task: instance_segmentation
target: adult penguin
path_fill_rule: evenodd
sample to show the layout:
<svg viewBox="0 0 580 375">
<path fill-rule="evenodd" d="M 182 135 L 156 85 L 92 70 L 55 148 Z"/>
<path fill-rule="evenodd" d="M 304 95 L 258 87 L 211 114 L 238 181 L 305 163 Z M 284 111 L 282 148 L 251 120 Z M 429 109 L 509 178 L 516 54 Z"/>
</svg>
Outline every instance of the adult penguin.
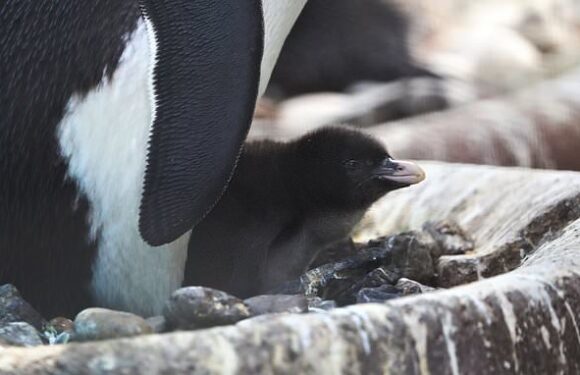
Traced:
<svg viewBox="0 0 580 375">
<path fill-rule="evenodd" d="M 159 312 L 170 293 L 181 284 L 190 230 L 215 204 L 227 184 L 251 120 L 256 98 L 263 92 L 284 40 L 307 0 L 62 0 L 56 1 L 4 0 L 0 6 L 0 283 L 14 283 L 31 303 L 47 316 L 72 314 L 92 304 L 150 315 Z"/>
<path fill-rule="evenodd" d="M 401 4 L 406 3 L 389 0 L 310 0 L 289 36 L 273 75 L 269 91 L 272 96 L 277 97 L 295 96 L 306 93 L 325 91 L 342 91 L 359 82 L 388 82 L 405 78 L 422 77 L 435 78 L 434 73 L 423 68 L 413 56 L 411 50 L 411 20 L 403 11 Z"/>
</svg>

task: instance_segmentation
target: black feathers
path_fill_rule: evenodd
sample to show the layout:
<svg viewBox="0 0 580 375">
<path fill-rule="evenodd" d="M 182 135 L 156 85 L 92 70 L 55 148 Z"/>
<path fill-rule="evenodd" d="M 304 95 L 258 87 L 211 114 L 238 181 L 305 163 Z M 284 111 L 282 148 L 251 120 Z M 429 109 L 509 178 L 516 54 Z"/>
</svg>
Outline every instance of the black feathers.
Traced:
<svg viewBox="0 0 580 375">
<path fill-rule="evenodd" d="M 57 137 L 57 127 L 65 114 L 67 103 L 73 94 L 84 95 L 102 81 L 104 73 L 110 77 L 115 70 L 125 46 L 125 37 L 136 27 L 139 11 L 136 1 L 122 0 L 70 0 L 48 1 L 24 0 L 4 0 L 0 5 L 0 284 L 13 283 L 19 288 L 24 297 L 47 316 L 62 315 L 70 316 L 90 302 L 88 289 L 91 276 L 91 266 L 97 245 L 89 239 L 88 213 L 90 208 L 86 199 L 80 195 L 75 182 L 68 178 L 66 161 L 61 157 Z"/>
<path fill-rule="evenodd" d="M 308 92 L 331 91 L 341 91 L 353 84 L 362 81 L 390 81 L 406 77 L 427 76 L 431 77 L 433 74 L 417 66 L 410 53 L 409 22 L 392 2 L 381 0 L 309 0 L 287 40 L 273 74 L 269 91 L 274 95 L 291 96 Z"/>
<path fill-rule="evenodd" d="M 202 285 L 221 289 L 242 297 L 263 293 L 281 283 L 302 273 L 319 251 L 347 238 L 368 207 L 387 192 L 407 185 L 391 181 L 384 178 L 397 173 L 392 167 L 397 165 L 380 143 L 358 131 L 338 128 L 325 128 L 309 134 L 293 142 L 283 144 L 269 141 L 250 143 L 246 145 L 233 178 L 223 198 L 209 215 L 194 229 L 191 237 L 185 279 L 185 285 Z"/>
<path fill-rule="evenodd" d="M 119 224 L 129 229 L 139 225 L 142 237 L 151 245 L 160 245 L 176 239 L 204 216 L 216 202 L 228 181 L 251 120 L 259 85 L 264 33 L 261 0 L 159 0 L 62 0 L 54 1 L 5 0 L 0 5 L 0 283 L 14 283 L 31 303 L 48 315 L 71 315 L 90 302 L 91 280 L 100 228 L 117 223 L 100 223 L 95 214 L 94 229 L 89 226 L 92 214 L 111 203 L 118 207 L 141 198 L 140 216 Z M 77 183 L 93 193 L 94 183 L 93 164 L 83 162 L 82 174 L 70 169 L 63 154 L 75 161 L 85 156 L 83 148 L 90 142 L 91 130 L 73 135 L 83 138 L 68 149 L 66 134 L 62 138 L 65 151 L 59 148 L 59 125 L 68 113 L 71 117 L 63 133 L 76 126 L 75 121 L 88 121 L 77 126 L 101 126 L 107 119 L 99 113 L 126 106 L 126 118 L 146 118 L 149 113 L 144 98 L 129 91 L 146 81 L 145 69 L 148 65 L 154 69 L 154 122 L 150 142 L 143 197 L 132 196 L 135 190 L 110 186 L 121 198 L 106 194 L 90 203 L 79 189 Z M 128 42 L 144 34 L 135 34 L 145 13 L 156 62 L 136 60 L 137 67 L 124 65 L 137 73 L 117 79 L 116 73 Z M 113 81 L 116 91 L 103 102 L 96 101 L 87 115 L 75 117 L 95 88 L 107 88 Z M 130 147 L 134 139 L 126 139 L 111 126 L 111 144 Z M 127 50 L 129 58 L 146 55 L 145 46 L 138 43 Z M 130 154 L 128 165 L 141 165 L 141 153 Z M 133 129 L 148 131 L 150 124 L 135 122 Z M 141 103 L 119 103 L 127 97 L 115 94 L 127 94 Z M 99 150 L 83 159 L 98 162 Z M 100 305 L 110 296 L 98 293 Z M 136 179 L 127 182 L 138 186 L 143 182 Z M 108 243 L 99 250 L 112 251 Z M 148 248 L 140 242 L 135 247 Z M 122 288 L 124 295 L 133 292 Z M 91 238 L 91 229 L 98 235 Z"/>
<path fill-rule="evenodd" d="M 231 174 L 242 143 L 249 128 L 258 91 L 263 44 L 262 8 L 260 0 L 189 0 L 173 1 L 141 0 L 146 18 L 150 20 L 157 44 L 157 53 L 154 71 L 155 117 L 149 147 L 148 162 L 140 211 L 140 232 L 145 241 L 154 246 L 171 242 L 189 230 L 211 209 L 221 194 Z"/>
</svg>

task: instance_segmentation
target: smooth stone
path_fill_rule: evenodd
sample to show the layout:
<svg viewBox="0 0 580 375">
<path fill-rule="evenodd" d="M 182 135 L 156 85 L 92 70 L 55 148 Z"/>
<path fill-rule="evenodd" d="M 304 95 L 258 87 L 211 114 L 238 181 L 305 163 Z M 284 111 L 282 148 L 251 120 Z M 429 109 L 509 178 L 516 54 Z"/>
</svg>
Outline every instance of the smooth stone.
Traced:
<svg viewBox="0 0 580 375">
<path fill-rule="evenodd" d="M 239 321 L 249 318 L 251 314 L 249 309 L 242 300 L 224 292 L 209 288 L 201 287 L 187 287 L 175 291 L 167 303 L 164 310 L 164 316 L 170 329 L 181 330 L 191 330 L 210 327 L 233 324 Z"/>
<path fill-rule="evenodd" d="M 151 327 L 154 333 L 163 333 L 167 331 L 167 324 L 166 320 L 164 316 L 156 316 L 145 319 L 147 322 Z"/>
<path fill-rule="evenodd" d="M 93 341 L 135 336 L 153 333 L 153 329 L 142 317 L 129 313 L 100 308 L 89 308 L 79 313 L 75 319 L 74 324 L 74 333 L 72 337 L 72 341 Z"/>
<path fill-rule="evenodd" d="M 424 282 L 429 282 L 435 277 L 435 271 L 433 261 L 431 254 L 434 244 L 434 240 L 427 234 L 423 232 L 409 232 L 399 234 L 388 238 L 383 246 L 387 246 L 392 248 L 392 257 L 390 262 L 385 265 L 388 269 L 396 273 L 398 272 L 401 278 L 407 278 Z"/>
<path fill-rule="evenodd" d="M 42 316 L 27 302 L 22 298 L 18 290 L 13 285 L 7 284 L 0 287 L 0 326 L 15 322 L 24 322 L 28 323 L 38 330 L 42 330 L 46 322 Z"/>
<path fill-rule="evenodd" d="M 308 297 L 319 297 L 336 301 L 340 307 L 355 303 L 357 292 L 371 283 L 370 287 L 375 287 L 385 283 L 394 284 L 399 279 L 404 277 L 426 283 L 432 282 L 435 278 L 435 271 L 433 259 L 431 255 L 432 248 L 437 245 L 434 239 L 427 233 L 419 231 L 410 231 L 387 237 L 382 237 L 361 246 L 355 255 L 345 258 L 334 263 L 330 263 L 308 271 L 297 280 L 286 284 L 294 286 Z"/>
<path fill-rule="evenodd" d="M 442 220 L 444 221 L 432 222 L 428 222 L 423 225 L 423 230 L 430 234 L 436 242 L 438 246 L 433 247 L 431 256 L 436 259 L 443 255 L 461 255 L 474 250 L 475 246 L 474 240 L 469 237 L 456 222 L 448 220 Z"/>
<path fill-rule="evenodd" d="M 333 301 L 334 299 L 339 306 L 347 306 L 356 303 L 357 299 L 357 295 L 360 290 L 367 288 L 374 288 L 386 285 L 391 285 L 397 282 L 399 275 L 399 273 L 389 269 L 389 268 L 383 266 L 373 270 L 359 280 L 344 288 L 336 288 L 340 292 L 331 294 Z"/>
<path fill-rule="evenodd" d="M 375 288 L 365 288 L 360 290 L 357 294 L 357 303 L 382 303 L 389 300 L 394 299 L 401 297 L 400 291 L 395 287 L 391 285 L 385 285 Z"/>
<path fill-rule="evenodd" d="M 334 309 L 338 307 L 336 301 L 332 300 L 325 300 L 319 297 L 313 297 L 315 298 L 310 298 L 308 299 L 309 303 L 309 311 L 312 312 L 326 312 Z"/>
<path fill-rule="evenodd" d="M 0 342 L 8 346 L 15 346 L 30 347 L 43 345 L 42 339 L 38 331 L 31 325 L 25 322 L 12 322 L 0 327 Z"/>
<path fill-rule="evenodd" d="M 405 278 L 401 278 L 395 286 L 404 296 L 409 295 L 421 294 L 433 291 L 437 290 L 432 287 L 424 285 L 415 281 Z"/>
<path fill-rule="evenodd" d="M 381 286 L 387 284 L 392 284 L 396 283 L 398 278 L 398 274 L 387 268 L 383 266 L 375 269 L 369 273 L 356 284 L 357 291 L 364 288 L 373 288 Z"/>
<path fill-rule="evenodd" d="M 261 295 L 246 299 L 244 302 L 248 307 L 253 316 L 275 313 L 303 313 L 308 311 L 308 301 L 306 297 L 302 295 Z"/>
</svg>

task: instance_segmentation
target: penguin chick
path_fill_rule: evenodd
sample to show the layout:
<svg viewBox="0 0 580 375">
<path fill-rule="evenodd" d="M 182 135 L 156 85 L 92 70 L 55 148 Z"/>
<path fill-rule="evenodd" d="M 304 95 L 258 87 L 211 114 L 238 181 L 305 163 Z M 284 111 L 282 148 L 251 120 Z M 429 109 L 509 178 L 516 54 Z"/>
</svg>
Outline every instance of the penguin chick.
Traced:
<svg viewBox="0 0 580 375">
<path fill-rule="evenodd" d="M 213 210 L 192 232 L 183 284 L 208 286 L 228 292 L 243 298 L 266 292 L 283 282 L 293 279 L 303 273 L 319 252 L 340 241 L 346 240 L 369 206 L 388 192 L 420 182 L 425 176 L 421 168 L 410 162 L 394 160 L 378 141 L 354 129 L 325 127 L 288 143 L 261 141 L 246 144 L 235 173 L 223 197 Z"/>
</svg>

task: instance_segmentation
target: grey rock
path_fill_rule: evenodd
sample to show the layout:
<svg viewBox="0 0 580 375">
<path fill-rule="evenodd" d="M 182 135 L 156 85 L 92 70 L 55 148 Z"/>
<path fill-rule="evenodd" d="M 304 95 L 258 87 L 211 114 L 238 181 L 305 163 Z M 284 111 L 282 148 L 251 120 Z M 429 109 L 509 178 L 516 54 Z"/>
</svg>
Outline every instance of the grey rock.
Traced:
<svg viewBox="0 0 580 375">
<path fill-rule="evenodd" d="M 425 293 L 437 290 L 432 287 L 424 285 L 415 281 L 404 278 L 401 278 L 394 287 L 399 290 L 402 295 L 412 295 Z"/>
<path fill-rule="evenodd" d="M 190 330 L 232 324 L 247 318 L 251 316 L 250 310 L 243 301 L 224 292 L 209 288 L 199 287 L 187 287 L 175 291 L 166 305 L 164 311 L 164 316 L 170 329 Z"/>
<path fill-rule="evenodd" d="M 25 322 L 12 322 L 0 327 L 0 342 L 1 342 L 8 346 L 20 346 L 29 347 L 43 345 L 43 342 L 39 333 L 33 326 Z"/>
<path fill-rule="evenodd" d="M 308 300 L 309 306 L 309 311 L 312 312 L 321 312 L 329 311 L 334 309 L 338 306 L 336 302 L 337 301 L 329 300 L 323 300 L 323 299 L 319 297 L 315 297 L 313 298 L 309 298 Z"/>
<path fill-rule="evenodd" d="M 441 257 L 437 265 L 437 286 L 445 288 L 449 288 L 477 281 L 480 276 L 480 261 L 470 256 L 459 256 L 447 257 L 445 256 Z"/>
<path fill-rule="evenodd" d="M 473 250 L 475 249 L 474 240 L 468 236 L 456 222 L 445 220 L 447 221 L 429 222 L 423 226 L 423 230 L 430 234 L 438 245 L 432 248 L 432 257 L 435 259 L 443 255 L 461 255 Z"/>
<path fill-rule="evenodd" d="M 385 285 L 391 285 L 395 283 L 400 276 L 400 273 L 392 267 L 388 267 L 382 266 L 370 272 L 358 281 L 355 282 L 349 287 L 335 295 L 330 295 L 340 306 L 344 306 L 357 303 L 357 295 L 361 289 L 379 287 Z"/>
<path fill-rule="evenodd" d="M 390 262 L 385 264 L 392 272 L 399 272 L 400 276 L 422 282 L 430 282 L 434 277 L 435 273 L 431 250 L 433 246 L 433 242 L 429 235 L 422 232 L 414 232 L 416 231 L 388 237 L 386 246 L 392 248 L 392 257 Z"/>
<path fill-rule="evenodd" d="M 396 283 L 398 278 L 400 277 L 398 273 L 394 271 L 391 267 L 382 266 L 368 273 L 358 284 L 358 289 L 365 288 L 379 287 L 385 284 L 392 284 Z"/>
<path fill-rule="evenodd" d="M 23 299 L 17 289 L 13 285 L 7 284 L 0 287 L 0 326 L 14 322 L 27 322 L 39 331 L 42 330 L 46 322 L 42 316 L 27 302 Z"/>
<path fill-rule="evenodd" d="M 336 302 L 337 301 L 329 300 L 324 300 L 319 304 L 318 308 L 325 311 L 329 311 L 337 308 L 338 306 Z"/>
<path fill-rule="evenodd" d="M 252 315 L 254 316 L 273 313 L 303 313 L 308 311 L 308 299 L 302 295 L 262 295 L 246 299 L 244 302 L 248 307 Z"/>
<path fill-rule="evenodd" d="M 383 303 L 383 302 L 401 297 L 401 292 L 395 287 L 391 285 L 385 285 L 375 288 L 364 288 L 360 290 L 357 294 L 356 303 Z"/>
<path fill-rule="evenodd" d="M 569 224 L 580 217 L 580 174 L 571 172 L 497 168 L 489 166 L 449 165 L 438 163 L 421 163 L 429 178 L 419 187 L 412 188 L 387 196 L 369 211 L 355 237 L 359 241 L 369 240 L 383 233 L 395 233 L 405 230 L 422 228 L 427 220 L 434 222 L 455 222 L 476 246 L 465 255 L 443 255 L 436 261 L 437 275 L 434 285 L 447 288 L 465 284 L 509 272 L 521 266 L 522 262 L 546 242 L 552 241 Z M 538 155 L 530 155 L 530 160 L 545 160 Z M 537 133 L 531 132 L 530 137 L 535 141 Z"/>
<path fill-rule="evenodd" d="M 167 324 L 166 320 L 164 316 L 156 316 L 145 319 L 147 322 L 151 327 L 154 333 L 162 333 L 167 331 Z"/>
<path fill-rule="evenodd" d="M 395 284 L 400 277 L 400 273 L 395 267 L 385 266 L 381 266 L 372 271 L 366 275 L 362 282 L 361 287 L 370 287 L 379 286 L 385 284 Z"/>
<path fill-rule="evenodd" d="M 318 296 L 324 299 L 335 300 L 339 306 L 356 303 L 358 292 L 364 288 L 372 288 L 387 284 L 394 284 L 399 279 L 403 277 L 427 283 L 435 279 L 435 270 L 431 253 L 432 246 L 438 246 L 429 234 L 419 231 L 411 231 L 370 241 L 359 249 L 355 255 L 346 258 L 311 270 L 302 275 L 299 281 L 301 286 L 294 289 L 302 291 L 309 298 Z"/>
<path fill-rule="evenodd" d="M 151 326 L 142 318 L 136 315 L 129 313 L 116 311 L 100 308 L 90 308 L 79 313 L 76 317 L 74 323 L 74 333 L 72 339 L 75 341 L 92 341 L 135 336 L 153 333 Z"/>
<path fill-rule="evenodd" d="M 580 374 L 580 334 L 578 330 L 580 303 L 580 219 L 576 219 L 555 232 L 552 227 L 535 227 L 543 240 L 516 270 L 451 290 L 441 290 L 435 295 L 422 295 L 394 300 L 384 304 L 365 304 L 337 310 L 327 314 L 286 314 L 257 317 L 229 327 L 84 344 L 69 348 L 45 347 L 41 349 L 3 348 L 0 357 L 0 375 L 57 374 L 61 375 L 117 373 L 138 374 L 226 373 L 255 374 L 267 373 L 310 374 L 343 373 L 366 374 L 382 373 L 389 369 L 402 374 L 428 373 L 433 374 Z M 580 173 L 535 171 L 452 165 L 441 169 L 443 178 L 421 192 L 406 190 L 388 203 L 388 217 L 405 230 L 422 226 L 426 217 L 438 219 L 437 215 L 464 218 L 461 224 L 477 241 L 482 256 L 511 243 L 525 233 L 531 219 L 544 219 L 545 207 L 580 192 Z M 460 194 L 466 187 L 475 194 Z M 560 219 L 567 223 L 569 219 L 565 214 Z"/>
</svg>

